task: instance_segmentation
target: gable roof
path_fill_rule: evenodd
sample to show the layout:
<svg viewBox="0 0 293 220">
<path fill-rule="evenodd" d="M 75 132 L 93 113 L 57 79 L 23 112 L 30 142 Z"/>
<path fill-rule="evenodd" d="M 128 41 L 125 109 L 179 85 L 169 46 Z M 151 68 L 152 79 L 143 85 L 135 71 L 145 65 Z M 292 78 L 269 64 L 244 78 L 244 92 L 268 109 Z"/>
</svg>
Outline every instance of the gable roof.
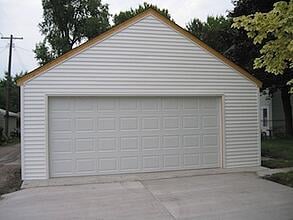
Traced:
<svg viewBox="0 0 293 220">
<path fill-rule="evenodd" d="M 26 74 L 17 80 L 17 85 L 19 86 L 23 85 L 28 81 L 38 76 L 52 68 L 74 56 L 87 49 L 99 42 L 120 31 L 126 28 L 132 24 L 147 16 L 151 15 L 155 17 L 176 31 L 180 33 L 187 38 L 207 51 L 238 72 L 246 78 L 254 83 L 259 87 L 263 86 L 261 81 L 260 81 L 245 70 L 231 61 L 221 54 L 204 43 L 192 34 L 175 23 L 162 15 L 154 9 L 150 8 L 145 11 L 112 28 L 105 32 L 90 40 L 71 50 L 48 63 Z"/>
</svg>

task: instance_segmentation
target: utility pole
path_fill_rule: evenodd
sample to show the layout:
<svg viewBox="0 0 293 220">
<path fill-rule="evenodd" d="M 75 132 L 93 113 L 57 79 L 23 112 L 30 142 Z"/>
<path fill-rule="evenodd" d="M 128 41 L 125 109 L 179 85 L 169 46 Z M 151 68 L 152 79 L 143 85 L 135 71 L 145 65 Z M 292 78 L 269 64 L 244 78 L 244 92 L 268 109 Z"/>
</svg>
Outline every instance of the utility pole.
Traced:
<svg viewBox="0 0 293 220">
<path fill-rule="evenodd" d="M 12 58 L 12 54 L 13 40 L 17 40 L 17 39 L 21 40 L 24 38 L 20 37 L 15 37 L 12 35 L 9 36 L 11 37 L 1 37 L 1 39 L 8 39 L 10 40 L 9 49 L 8 69 L 6 83 L 6 92 L 5 97 L 6 105 L 5 122 L 5 134 L 8 139 L 9 136 L 9 105 L 10 93 L 11 75 L 11 70 Z"/>
</svg>

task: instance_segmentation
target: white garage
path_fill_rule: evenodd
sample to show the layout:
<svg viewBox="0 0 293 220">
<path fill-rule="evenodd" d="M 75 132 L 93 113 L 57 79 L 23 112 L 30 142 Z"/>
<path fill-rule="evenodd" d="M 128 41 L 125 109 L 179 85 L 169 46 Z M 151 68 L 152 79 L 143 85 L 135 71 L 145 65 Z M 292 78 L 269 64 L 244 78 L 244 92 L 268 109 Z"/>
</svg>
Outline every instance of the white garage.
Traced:
<svg viewBox="0 0 293 220">
<path fill-rule="evenodd" d="M 22 138 L 22 176 L 23 180 L 45 179 L 57 177 L 115 174 L 210 168 L 255 167 L 260 165 L 260 142 L 258 102 L 260 82 L 248 73 L 207 46 L 190 34 L 152 9 L 150 9 L 76 48 L 53 61 L 27 74 L 18 80 L 21 90 Z"/>
</svg>

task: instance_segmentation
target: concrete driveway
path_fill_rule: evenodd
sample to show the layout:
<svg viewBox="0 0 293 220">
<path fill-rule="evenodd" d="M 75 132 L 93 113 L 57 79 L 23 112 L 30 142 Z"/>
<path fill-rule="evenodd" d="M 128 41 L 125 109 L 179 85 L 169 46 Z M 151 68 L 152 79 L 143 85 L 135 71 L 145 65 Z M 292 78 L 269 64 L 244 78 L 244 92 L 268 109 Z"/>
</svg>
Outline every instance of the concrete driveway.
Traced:
<svg viewBox="0 0 293 220">
<path fill-rule="evenodd" d="M 228 174 L 186 177 L 158 180 L 94 184 L 67 186 L 59 186 L 32 188 L 23 190 L 6 195 L 0 202 L 0 219 L 12 220 L 23 219 L 96 219 L 100 220 L 105 219 L 184 219 L 225 220 L 229 219 L 234 220 L 239 220 L 243 219 L 248 220 L 293 219 L 293 189 L 282 185 L 258 178 L 254 173 L 235 173 L 233 174 Z"/>
</svg>

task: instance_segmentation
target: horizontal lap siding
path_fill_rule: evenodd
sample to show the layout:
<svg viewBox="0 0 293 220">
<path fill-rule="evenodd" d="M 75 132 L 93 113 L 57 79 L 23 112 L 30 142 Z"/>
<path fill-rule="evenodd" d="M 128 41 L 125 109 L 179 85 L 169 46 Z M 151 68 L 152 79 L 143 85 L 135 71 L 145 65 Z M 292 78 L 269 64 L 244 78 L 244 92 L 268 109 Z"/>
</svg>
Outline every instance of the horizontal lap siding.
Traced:
<svg viewBox="0 0 293 220">
<path fill-rule="evenodd" d="M 105 94 L 138 95 L 147 95 L 158 94 L 165 95 L 174 94 L 178 95 L 195 94 L 201 95 L 224 94 L 225 130 L 225 167 L 254 166 L 259 165 L 259 135 L 257 107 L 258 97 L 257 87 L 238 73 L 201 48 L 153 17 L 149 16 L 140 21 L 70 59 L 30 81 L 24 86 L 23 103 L 24 118 L 23 122 L 24 134 L 23 140 L 24 154 L 24 179 L 34 179 L 47 178 L 46 126 L 46 116 L 45 95 L 56 94 L 63 95 L 101 95 Z"/>
</svg>

